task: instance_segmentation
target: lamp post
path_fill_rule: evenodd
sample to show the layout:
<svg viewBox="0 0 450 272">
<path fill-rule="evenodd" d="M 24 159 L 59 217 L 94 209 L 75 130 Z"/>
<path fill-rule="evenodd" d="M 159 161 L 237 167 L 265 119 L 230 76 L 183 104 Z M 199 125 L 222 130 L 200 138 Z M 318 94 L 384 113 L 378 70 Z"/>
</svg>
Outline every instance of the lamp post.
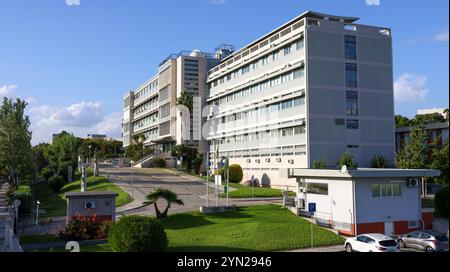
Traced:
<svg viewBox="0 0 450 272">
<path fill-rule="evenodd" d="M 36 211 L 36 226 L 40 225 L 39 224 L 39 205 L 41 204 L 39 200 L 37 200 L 36 203 L 36 208 L 37 206 Z"/>
<path fill-rule="evenodd" d="M 133 167 L 134 161 L 131 161 L 131 173 L 132 177 L 131 182 L 131 190 L 132 198 L 134 198 L 134 174 Z"/>
</svg>

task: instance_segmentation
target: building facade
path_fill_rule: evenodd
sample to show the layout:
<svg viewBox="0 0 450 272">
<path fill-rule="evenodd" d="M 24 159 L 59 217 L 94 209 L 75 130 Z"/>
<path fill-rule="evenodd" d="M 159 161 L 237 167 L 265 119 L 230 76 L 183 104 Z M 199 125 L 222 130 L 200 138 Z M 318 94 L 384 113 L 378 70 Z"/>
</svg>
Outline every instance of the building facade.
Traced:
<svg viewBox="0 0 450 272">
<path fill-rule="evenodd" d="M 145 135 L 145 145 L 155 147 L 158 156 L 166 159 L 169 166 L 175 166 L 175 162 L 170 153 L 174 145 L 186 144 L 199 149 L 200 154 L 206 152 L 206 141 L 201 139 L 201 127 L 204 121 L 199 113 L 206 104 L 206 81 L 207 71 L 218 62 L 215 55 L 194 50 L 194 51 L 183 51 L 178 54 L 171 55 L 160 64 L 157 74 L 133 91 L 126 93 L 123 99 L 124 103 L 122 125 L 122 135 L 125 148 L 132 143 L 137 135 Z M 193 111 L 185 114 L 189 116 L 186 125 L 183 125 L 183 109 L 177 105 L 177 100 L 185 91 L 195 97 Z"/>
<path fill-rule="evenodd" d="M 425 129 L 427 136 L 427 143 L 430 145 L 438 144 L 436 145 L 443 145 L 449 138 L 449 122 L 444 122 L 440 123 L 433 123 L 425 125 Z M 400 128 L 396 128 L 396 138 L 395 136 L 396 144 L 396 152 L 400 152 L 402 149 L 406 140 L 408 139 L 411 128 L 409 127 L 404 127 Z"/>
<path fill-rule="evenodd" d="M 214 144 L 219 144 L 219 157 L 230 157 L 230 163 L 240 164 L 244 170 L 244 179 L 256 178 L 264 185 L 283 187 L 295 186 L 295 180 L 281 178 L 278 170 L 292 167 L 311 168 L 315 161 L 325 160 L 328 166 L 335 167 L 340 156 L 348 150 L 360 166 L 368 166 L 375 155 L 381 155 L 393 162 L 395 150 L 392 44 L 391 30 L 388 28 L 355 24 L 358 18 L 334 16 L 313 12 L 306 12 L 224 59 L 213 69 L 209 71 L 208 82 L 209 91 L 208 103 L 211 107 L 208 123 L 210 130 L 208 134 L 212 156 L 214 156 Z"/>
</svg>

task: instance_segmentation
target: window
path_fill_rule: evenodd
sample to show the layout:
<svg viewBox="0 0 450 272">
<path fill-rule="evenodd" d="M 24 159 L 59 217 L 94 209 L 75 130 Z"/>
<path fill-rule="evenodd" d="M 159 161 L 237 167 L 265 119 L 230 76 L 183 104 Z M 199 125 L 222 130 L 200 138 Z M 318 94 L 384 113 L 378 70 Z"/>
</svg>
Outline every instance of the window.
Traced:
<svg viewBox="0 0 450 272">
<path fill-rule="evenodd" d="M 246 67 L 245 65 L 242 69 L 242 73 L 243 75 L 249 72 L 250 72 L 250 68 L 248 64 Z"/>
<path fill-rule="evenodd" d="M 297 50 L 301 50 L 304 49 L 304 41 L 303 39 L 299 41 L 296 43 L 296 48 Z"/>
<path fill-rule="evenodd" d="M 225 82 L 225 78 L 223 77 L 221 78 L 220 79 L 220 84 L 223 84 Z"/>
<path fill-rule="evenodd" d="M 355 91 L 347 91 L 346 94 L 346 109 L 347 115 L 351 116 L 355 116 L 358 115 L 358 93 Z"/>
<path fill-rule="evenodd" d="M 256 70 L 258 68 L 259 62 L 260 61 L 257 61 L 253 63 L 252 66 L 253 70 Z"/>
<path fill-rule="evenodd" d="M 411 229 L 418 228 L 419 226 L 419 222 L 416 220 L 412 221 L 408 221 L 408 228 Z"/>
<path fill-rule="evenodd" d="M 304 76 L 304 70 L 302 69 L 298 69 L 294 71 L 293 74 L 293 78 L 295 79 L 300 78 Z"/>
<path fill-rule="evenodd" d="M 261 65 L 263 66 L 267 64 L 268 64 L 269 60 L 269 57 L 267 56 L 261 59 Z"/>
<path fill-rule="evenodd" d="M 346 66 L 346 86 L 352 88 L 356 88 L 357 86 L 357 65 L 352 63 L 347 63 Z"/>
<path fill-rule="evenodd" d="M 276 51 L 278 52 L 273 53 L 272 57 L 273 61 L 275 61 L 279 59 L 279 51 Z"/>
<path fill-rule="evenodd" d="M 345 119 L 335 119 L 335 125 L 338 126 L 344 126 L 345 124 Z"/>
<path fill-rule="evenodd" d="M 375 197 L 397 197 L 401 196 L 401 185 L 399 184 L 373 184 L 372 187 L 372 196 Z"/>
<path fill-rule="evenodd" d="M 291 52 L 291 46 L 288 46 L 284 48 L 284 54 L 285 56 L 290 54 Z"/>
<path fill-rule="evenodd" d="M 225 77 L 227 77 L 227 81 L 231 80 L 232 76 L 231 78 L 231 74 L 229 74 Z"/>
<path fill-rule="evenodd" d="M 293 105 L 293 101 L 291 100 L 287 100 L 289 101 L 283 101 L 281 104 L 281 109 L 284 110 L 292 107 Z"/>
<path fill-rule="evenodd" d="M 301 187 L 306 187 L 307 189 L 307 193 L 310 194 L 324 195 L 328 195 L 328 184 L 324 183 L 307 183 L 307 185 Z"/>
<path fill-rule="evenodd" d="M 304 98 L 295 98 L 294 101 L 294 107 L 301 106 L 299 105 L 304 105 L 305 103 L 305 102 Z"/>
<path fill-rule="evenodd" d="M 345 55 L 346 59 L 351 59 L 355 60 L 356 58 L 356 37 L 354 36 L 349 35 L 345 35 Z"/>
<path fill-rule="evenodd" d="M 353 130 L 359 129 L 359 120 L 353 120 L 349 119 L 351 120 L 347 120 L 347 129 L 355 129 Z"/>
<path fill-rule="evenodd" d="M 289 136 L 293 136 L 293 128 L 288 128 L 286 129 L 281 129 L 281 136 L 285 137 Z"/>
<path fill-rule="evenodd" d="M 304 134 L 305 132 L 305 127 L 299 126 L 295 127 L 294 128 L 294 133 L 295 135 Z"/>
</svg>

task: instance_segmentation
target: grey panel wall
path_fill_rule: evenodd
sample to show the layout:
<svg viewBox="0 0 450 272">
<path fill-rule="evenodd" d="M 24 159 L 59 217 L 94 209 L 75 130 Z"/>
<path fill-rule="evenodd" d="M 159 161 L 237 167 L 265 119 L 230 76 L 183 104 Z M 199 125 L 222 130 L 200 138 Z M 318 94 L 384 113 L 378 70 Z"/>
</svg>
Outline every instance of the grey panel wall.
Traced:
<svg viewBox="0 0 450 272">
<path fill-rule="evenodd" d="M 363 142 L 378 143 L 390 143 L 394 144 L 394 131 L 393 122 L 388 120 L 389 121 L 383 120 L 365 120 L 362 122 L 360 122 L 361 138 Z"/>
<path fill-rule="evenodd" d="M 360 92 L 359 93 L 359 111 L 361 116 L 373 116 L 393 118 L 393 110 L 394 106 L 393 103 L 392 94 L 386 93 L 361 92 Z"/>
<path fill-rule="evenodd" d="M 341 62 L 323 60 L 315 59 L 309 59 L 309 84 L 324 85 L 344 87 L 345 81 L 345 63 Z"/>
<path fill-rule="evenodd" d="M 310 152 L 311 168 L 314 161 L 318 161 L 324 159 L 325 159 L 328 165 L 328 166 L 332 167 L 336 166 L 340 156 L 346 151 L 345 145 L 338 145 L 340 144 L 334 145 L 314 144 L 310 144 Z"/>
<path fill-rule="evenodd" d="M 313 88 L 310 88 L 309 95 L 310 103 L 309 105 L 310 113 L 315 114 L 330 114 L 345 115 L 345 92 L 341 90 L 329 90 Z"/>
<path fill-rule="evenodd" d="M 345 141 L 346 135 L 346 126 L 341 126 L 335 125 L 335 118 L 325 118 L 311 117 L 310 120 L 309 130 L 310 140 L 313 141 Z"/>
<path fill-rule="evenodd" d="M 393 89 L 393 77 L 392 73 L 391 66 L 384 66 L 364 64 L 358 64 L 359 83 L 358 84 L 360 88 L 376 89 L 391 90 Z"/>
<path fill-rule="evenodd" d="M 359 45 L 358 58 L 364 61 L 371 61 L 387 63 L 391 63 L 392 55 L 391 40 L 386 38 L 377 38 L 363 37 L 359 36 L 357 41 Z"/>
<path fill-rule="evenodd" d="M 394 145 L 390 146 L 361 146 L 361 155 L 362 153 L 361 160 L 362 166 L 370 166 L 372 160 L 375 155 L 382 156 L 383 156 L 390 161 L 391 166 L 393 166 L 394 160 Z"/>
<path fill-rule="evenodd" d="M 334 33 L 321 32 L 308 30 L 309 56 L 316 56 L 336 58 L 343 58 L 344 48 L 344 40 L 342 35 Z"/>
</svg>

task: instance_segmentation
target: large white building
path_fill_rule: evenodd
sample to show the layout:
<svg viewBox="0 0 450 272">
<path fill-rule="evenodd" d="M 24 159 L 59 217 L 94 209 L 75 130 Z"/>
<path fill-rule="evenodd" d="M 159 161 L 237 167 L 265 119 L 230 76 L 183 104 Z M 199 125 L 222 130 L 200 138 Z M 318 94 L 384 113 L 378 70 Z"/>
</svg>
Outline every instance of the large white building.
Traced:
<svg viewBox="0 0 450 272">
<path fill-rule="evenodd" d="M 183 51 L 178 54 L 171 55 L 162 62 L 158 69 L 158 73 L 136 89 L 125 94 L 122 124 L 122 136 L 125 148 L 132 143 L 134 136 L 143 134 L 145 138 L 145 145 L 155 146 L 158 157 L 166 158 L 168 167 L 175 167 L 175 160 L 171 157 L 171 152 L 174 145 L 187 144 L 198 149 L 200 153 L 206 153 L 206 140 L 202 139 L 200 134 L 202 125 L 204 121 L 199 113 L 206 104 L 206 81 L 207 71 L 218 62 L 216 55 L 193 50 L 194 51 Z M 182 112 L 177 104 L 177 99 L 185 91 L 198 98 L 195 102 L 193 111 L 190 115 L 189 126 L 183 126 L 182 117 Z"/>
<path fill-rule="evenodd" d="M 357 18 L 336 16 L 312 12 L 306 12 L 244 47 L 221 61 L 208 75 L 208 103 L 212 108 L 208 120 L 211 157 L 214 157 L 214 143 L 219 145 L 219 157 L 230 157 L 230 162 L 240 164 L 244 170 L 244 180 L 255 176 L 263 184 L 277 187 L 296 186 L 295 180 L 279 177 L 279 170 L 289 168 L 311 168 L 315 160 L 325 160 L 328 166 L 335 167 L 340 156 L 347 151 L 353 155 L 360 166 L 368 166 L 375 155 L 382 155 L 392 162 L 395 154 L 394 125 L 392 42 L 391 32 L 389 28 L 356 24 Z"/>
</svg>

